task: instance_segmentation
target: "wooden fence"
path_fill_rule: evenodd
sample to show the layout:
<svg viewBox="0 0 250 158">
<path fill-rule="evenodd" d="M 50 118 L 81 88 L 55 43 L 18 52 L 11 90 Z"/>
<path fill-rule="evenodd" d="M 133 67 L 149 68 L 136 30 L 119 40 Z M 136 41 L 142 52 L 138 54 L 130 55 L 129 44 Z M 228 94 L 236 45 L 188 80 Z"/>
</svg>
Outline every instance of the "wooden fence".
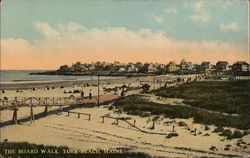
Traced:
<svg viewBox="0 0 250 158">
<path fill-rule="evenodd" d="M 133 123 L 130 123 L 128 120 L 130 119 L 126 118 L 121 118 L 117 117 L 116 119 L 116 117 L 104 116 L 100 116 L 102 119 L 102 123 L 104 123 L 105 119 L 106 118 L 116 120 L 116 124 L 119 125 L 119 121 L 122 121 L 128 124 L 139 131 L 144 133 L 151 134 L 164 135 L 168 135 L 167 133 L 163 133 L 153 132 L 143 130 L 136 126 L 136 120 L 133 120 Z M 153 129 L 155 128 L 155 124 L 153 121 L 152 128 Z"/>
<path fill-rule="evenodd" d="M 68 118 L 70 115 L 70 113 L 79 115 L 78 116 L 78 119 L 80 119 L 80 115 L 87 115 L 88 117 L 89 122 L 91 119 L 91 114 L 84 113 L 78 112 L 74 112 L 68 111 Z"/>
</svg>

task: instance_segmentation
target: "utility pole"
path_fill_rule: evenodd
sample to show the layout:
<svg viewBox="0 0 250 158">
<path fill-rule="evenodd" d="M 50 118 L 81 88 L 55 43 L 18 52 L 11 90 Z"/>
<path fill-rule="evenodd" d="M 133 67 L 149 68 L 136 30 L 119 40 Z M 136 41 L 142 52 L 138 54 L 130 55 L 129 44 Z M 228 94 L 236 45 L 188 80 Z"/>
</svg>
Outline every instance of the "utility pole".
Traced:
<svg viewBox="0 0 250 158">
<path fill-rule="evenodd" d="M 250 27 L 249 29 L 250 25 L 250 0 L 248 0 L 248 62 L 250 62 L 250 54 L 249 56 L 250 50 Z"/>
<path fill-rule="evenodd" d="M 153 90 L 155 90 L 155 76 L 154 74 L 153 81 Z"/>
<path fill-rule="evenodd" d="M 155 90 L 155 68 L 154 66 L 154 70 L 153 73 L 154 71 L 153 78 L 153 90 Z"/>
<path fill-rule="evenodd" d="M 99 76 L 100 76 L 99 73 L 99 66 L 98 69 L 98 95 L 97 104 L 99 109 L 99 105 L 100 103 L 99 104 L 100 98 L 100 89 Z"/>
</svg>

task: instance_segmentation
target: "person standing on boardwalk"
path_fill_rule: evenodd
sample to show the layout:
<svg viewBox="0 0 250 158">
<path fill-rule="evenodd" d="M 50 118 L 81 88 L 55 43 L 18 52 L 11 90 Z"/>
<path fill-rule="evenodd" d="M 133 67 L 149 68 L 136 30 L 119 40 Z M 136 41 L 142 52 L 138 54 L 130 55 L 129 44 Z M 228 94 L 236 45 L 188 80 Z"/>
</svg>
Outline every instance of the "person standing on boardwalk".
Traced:
<svg viewBox="0 0 250 158">
<path fill-rule="evenodd" d="M 117 94 L 118 88 L 116 87 L 114 88 L 115 94 L 116 96 Z"/>
<path fill-rule="evenodd" d="M 89 99 L 92 99 L 92 95 L 91 88 L 89 94 Z"/>
<path fill-rule="evenodd" d="M 121 96 L 122 97 L 124 97 L 125 94 L 123 93 L 125 93 L 123 88 L 122 87 Z"/>
</svg>

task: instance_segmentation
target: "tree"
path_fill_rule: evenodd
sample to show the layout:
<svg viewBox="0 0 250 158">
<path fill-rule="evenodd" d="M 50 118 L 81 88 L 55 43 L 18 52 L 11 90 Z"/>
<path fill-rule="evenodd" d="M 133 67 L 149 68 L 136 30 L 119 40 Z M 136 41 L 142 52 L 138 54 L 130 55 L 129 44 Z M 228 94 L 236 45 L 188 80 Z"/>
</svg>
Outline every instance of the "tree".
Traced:
<svg viewBox="0 0 250 158">
<path fill-rule="evenodd" d="M 69 70 L 69 69 L 68 65 L 62 65 L 61 67 L 60 65 L 59 71 L 60 71 L 64 72 Z"/>
<path fill-rule="evenodd" d="M 73 67 L 74 71 L 80 71 L 81 62 L 78 62 L 78 61 L 74 64 L 72 64 L 72 69 Z"/>
</svg>

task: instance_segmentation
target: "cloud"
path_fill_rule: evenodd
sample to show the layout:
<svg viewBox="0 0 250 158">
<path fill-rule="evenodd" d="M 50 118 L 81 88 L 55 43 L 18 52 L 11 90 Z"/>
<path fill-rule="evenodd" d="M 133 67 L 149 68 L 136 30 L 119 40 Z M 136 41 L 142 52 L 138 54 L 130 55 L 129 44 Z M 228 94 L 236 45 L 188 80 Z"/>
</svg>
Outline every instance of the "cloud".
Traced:
<svg viewBox="0 0 250 158">
<path fill-rule="evenodd" d="M 69 23 L 65 25 L 61 24 L 57 25 L 58 30 L 62 33 L 66 34 L 71 33 L 75 33 L 87 30 L 87 28 L 79 24 L 73 22 L 69 22 Z"/>
<path fill-rule="evenodd" d="M 221 2 L 223 3 L 221 7 L 223 9 L 229 8 L 228 7 L 233 4 L 232 3 L 230 0 L 226 0 Z"/>
<path fill-rule="evenodd" d="M 54 38 L 58 37 L 59 33 L 59 32 L 51 27 L 50 27 L 48 23 L 36 23 L 35 26 L 35 28 L 41 31 L 42 31 L 42 32 L 46 38 Z"/>
<path fill-rule="evenodd" d="M 167 8 L 169 9 L 165 9 L 165 12 L 172 14 L 177 14 L 177 12 L 176 8 Z"/>
<path fill-rule="evenodd" d="M 194 9 L 196 13 L 195 15 L 189 16 L 189 20 L 190 19 L 194 21 L 205 23 L 209 22 L 209 21 L 211 17 L 211 16 L 204 8 L 204 1 L 200 0 L 196 2 L 195 2 L 193 6 Z"/>
<path fill-rule="evenodd" d="M 21 39 L 1 39 L 1 69 L 57 69 L 60 65 L 65 64 L 71 65 L 75 61 L 87 62 L 96 61 L 103 61 L 112 62 L 116 60 L 123 62 L 135 61 L 148 62 L 158 62 L 166 64 L 171 60 L 179 61 L 184 58 L 191 61 L 199 63 L 205 59 L 214 63 L 218 60 L 226 60 L 230 62 L 237 60 L 247 60 L 247 50 L 244 48 L 236 47 L 230 43 L 210 41 L 204 41 L 196 42 L 175 40 L 168 38 L 163 32 L 155 32 L 146 28 L 142 28 L 135 31 L 129 30 L 123 27 L 114 27 L 101 29 L 97 28 L 87 28 L 81 25 L 71 23 L 71 24 L 51 26 L 47 23 L 37 23 L 35 27 L 39 26 L 39 30 L 46 38 L 42 40 L 36 40 L 31 42 Z"/>
<path fill-rule="evenodd" d="M 220 26 L 220 30 L 223 30 L 221 31 L 226 32 L 231 31 L 236 32 L 240 29 L 237 23 L 233 22 L 229 24 L 221 24 Z"/>
<path fill-rule="evenodd" d="M 151 18 L 152 16 L 156 22 L 159 23 L 163 23 L 165 21 L 164 18 L 158 16 L 154 14 L 151 14 Z"/>
</svg>

